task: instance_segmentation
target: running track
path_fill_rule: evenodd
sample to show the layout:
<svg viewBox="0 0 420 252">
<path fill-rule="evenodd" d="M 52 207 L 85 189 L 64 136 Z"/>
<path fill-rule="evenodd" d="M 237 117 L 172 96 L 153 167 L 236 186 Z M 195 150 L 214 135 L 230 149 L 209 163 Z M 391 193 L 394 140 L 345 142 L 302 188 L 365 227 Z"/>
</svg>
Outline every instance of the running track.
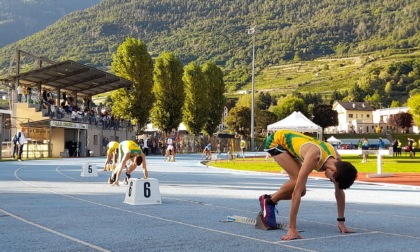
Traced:
<svg viewBox="0 0 420 252">
<path fill-rule="evenodd" d="M 322 179 L 309 179 L 306 196 L 302 200 L 298 221 L 298 228 L 304 230 L 302 240 L 282 241 L 278 238 L 286 233 L 281 230 L 262 231 L 246 224 L 222 222 L 230 215 L 234 215 L 255 218 L 259 210 L 258 198 L 261 194 L 274 192 L 287 179 L 284 175 L 234 171 L 217 169 L 200 164 L 200 155 L 178 155 L 176 162 L 164 162 L 161 156 L 147 156 L 150 177 L 158 179 L 163 204 L 157 205 L 131 205 L 123 203 L 127 186 L 113 187 L 105 183 L 110 173 L 101 172 L 104 158 L 89 158 L 0 162 L 0 251 L 275 251 L 420 251 L 420 188 L 411 187 L 357 183 L 347 190 L 346 224 L 357 232 L 352 234 L 340 234 L 336 225 L 336 208 L 332 183 Z M 98 163 L 98 177 L 81 177 L 81 166 L 87 162 Z M 290 202 L 286 201 L 278 203 L 277 221 L 287 222 Z M 135 171 L 133 177 L 142 177 L 141 171 Z"/>
</svg>

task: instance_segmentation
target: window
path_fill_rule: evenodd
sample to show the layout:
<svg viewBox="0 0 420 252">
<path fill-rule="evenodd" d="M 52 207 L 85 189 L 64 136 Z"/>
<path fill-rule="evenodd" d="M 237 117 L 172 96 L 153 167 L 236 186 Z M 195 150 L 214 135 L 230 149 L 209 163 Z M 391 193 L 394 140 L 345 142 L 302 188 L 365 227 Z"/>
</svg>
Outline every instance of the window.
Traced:
<svg viewBox="0 0 420 252">
<path fill-rule="evenodd" d="M 349 118 L 353 118 L 353 114 L 349 114 L 348 116 Z"/>
<path fill-rule="evenodd" d="M 365 116 L 368 118 L 371 116 L 368 114 Z"/>
<path fill-rule="evenodd" d="M 94 135 L 94 145 L 98 145 L 98 135 Z"/>
</svg>

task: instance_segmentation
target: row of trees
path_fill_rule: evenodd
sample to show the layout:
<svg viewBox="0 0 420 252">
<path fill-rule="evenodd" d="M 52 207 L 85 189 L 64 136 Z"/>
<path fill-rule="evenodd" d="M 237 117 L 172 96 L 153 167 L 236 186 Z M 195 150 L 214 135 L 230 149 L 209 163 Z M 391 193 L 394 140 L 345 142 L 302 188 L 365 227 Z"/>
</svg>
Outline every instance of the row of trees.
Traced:
<svg viewBox="0 0 420 252">
<path fill-rule="evenodd" d="M 133 88 L 129 90 L 125 89 L 120 89 L 112 93 L 111 98 L 113 102 L 113 114 L 125 118 L 136 119 L 140 126 L 144 126 L 151 120 L 155 126 L 165 131 L 169 131 L 173 128 L 177 128 L 182 121 L 191 134 L 198 134 L 204 131 L 208 136 L 216 132 L 221 121 L 224 106 L 232 107 L 226 120 L 229 129 L 244 135 L 250 135 L 251 105 L 251 95 L 242 96 L 237 102 L 227 101 L 225 97 L 225 87 L 222 70 L 213 63 L 208 62 L 201 66 L 194 63 L 190 63 L 184 67 L 180 59 L 170 52 L 163 52 L 155 60 L 154 64 L 151 56 L 147 51 L 146 43 L 133 38 L 127 38 L 125 42 L 120 45 L 112 58 L 112 70 L 119 76 L 133 81 Z M 267 125 L 284 118 L 294 111 L 300 111 L 322 128 L 338 125 L 338 119 L 337 112 L 331 109 L 333 101 L 347 99 L 355 94 L 354 89 L 349 92 L 333 92 L 330 98 L 325 100 L 320 94 L 304 94 L 296 92 L 285 97 L 276 97 L 264 92 L 259 93 L 255 100 L 255 125 L 257 132 L 263 132 Z M 420 125 L 420 94 L 412 96 L 409 100 L 410 114 L 397 116 L 390 122 L 397 127 L 406 128 L 412 125 L 412 117 Z M 397 71 L 412 76 L 414 71 L 417 75 L 419 68 L 416 60 L 410 64 L 395 64 L 383 74 L 390 78 L 390 73 Z M 397 102 L 391 106 L 400 106 Z"/>
<path fill-rule="evenodd" d="M 338 113 L 333 109 L 331 101 L 325 102 L 319 94 L 303 94 L 297 93 L 291 94 L 285 97 L 276 98 L 267 93 L 260 93 L 255 99 L 255 128 L 258 133 L 264 133 L 268 125 L 277 121 L 283 119 L 295 111 L 299 111 L 312 120 L 316 124 L 324 128 L 338 125 Z M 245 95 L 240 98 L 230 111 L 226 121 L 230 129 L 241 134 L 250 135 L 251 115 L 251 95 Z M 410 108 L 408 113 L 402 112 L 391 117 L 388 122 L 392 126 L 396 128 L 406 130 L 415 124 L 420 125 L 420 94 L 416 94 L 409 98 L 407 105 Z M 336 101 L 344 100 L 345 95 L 335 91 L 330 98 Z M 392 107 L 396 107 L 401 106 L 397 103 L 393 103 Z"/>
<path fill-rule="evenodd" d="M 113 102 L 112 111 L 114 115 L 122 117 L 135 119 L 140 126 L 144 126 L 151 120 L 155 126 L 167 132 L 173 128 L 177 128 L 182 121 L 191 134 L 198 134 L 202 131 L 210 135 L 217 131 L 218 126 L 221 122 L 221 117 L 226 101 L 224 94 L 226 89 L 222 70 L 212 62 L 208 62 L 201 66 L 191 63 L 184 67 L 180 59 L 170 52 L 163 52 L 156 58 L 154 66 L 151 55 L 147 51 L 146 43 L 133 38 L 127 38 L 118 48 L 116 53 L 112 57 L 112 70 L 119 76 L 131 80 L 133 84 L 133 89 L 120 89 L 115 91 L 110 95 Z"/>
</svg>

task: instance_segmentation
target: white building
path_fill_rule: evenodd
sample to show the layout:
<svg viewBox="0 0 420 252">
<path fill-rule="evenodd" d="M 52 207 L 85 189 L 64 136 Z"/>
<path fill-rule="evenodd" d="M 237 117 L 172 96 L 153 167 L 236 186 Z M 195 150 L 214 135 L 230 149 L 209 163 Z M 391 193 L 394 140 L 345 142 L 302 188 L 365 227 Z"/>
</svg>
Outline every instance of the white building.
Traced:
<svg viewBox="0 0 420 252">
<path fill-rule="evenodd" d="M 381 109 L 375 110 L 368 104 L 364 102 L 344 102 L 340 101 L 333 104 L 333 110 L 336 110 L 338 114 L 338 126 L 329 127 L 325 129 L 325 133 L 365 133 L 386 132 L 391 131 L 395 132 L 399 130 L 389 124 L 389 118 L 396 114 L 403 112 L 408 112 L 408 107 L 402 107 Z M 418 126 L 414 126 L 409 129 L 409 133 L 419 133 Z"/>
</svg>

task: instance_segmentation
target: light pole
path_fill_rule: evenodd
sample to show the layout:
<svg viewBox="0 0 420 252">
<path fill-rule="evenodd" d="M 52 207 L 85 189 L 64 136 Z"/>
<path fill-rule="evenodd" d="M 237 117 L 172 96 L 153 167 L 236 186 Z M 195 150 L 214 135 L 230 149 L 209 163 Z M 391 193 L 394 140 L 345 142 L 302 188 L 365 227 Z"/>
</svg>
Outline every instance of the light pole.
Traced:
<svg viewBox="0 0 420 252">
<path fill-rule="evenodd" d="M 248 34 L 253 36 L 252 59 L 252 88 L 251 93 L 252 93 L 251 112 L 251 133 L 250 131 L 251 137 L 251 151 L 254 151 L 254 77 L 255 57 L 255 27 L 251 27 L 253 28 L 248 29 Z"/>
</svg>

